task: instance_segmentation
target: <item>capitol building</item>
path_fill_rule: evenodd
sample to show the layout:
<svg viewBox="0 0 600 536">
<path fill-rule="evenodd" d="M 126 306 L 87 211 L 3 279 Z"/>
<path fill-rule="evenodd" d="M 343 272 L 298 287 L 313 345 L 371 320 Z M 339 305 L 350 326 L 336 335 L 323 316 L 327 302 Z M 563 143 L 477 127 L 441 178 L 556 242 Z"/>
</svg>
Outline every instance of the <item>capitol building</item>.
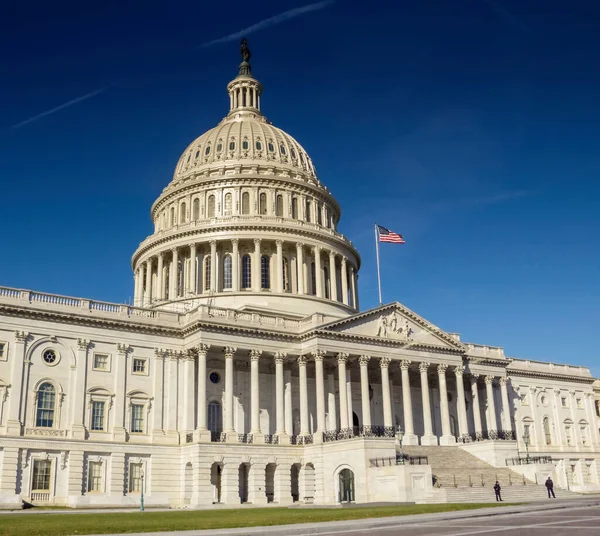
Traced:
<svg viewBox="0 0 600 536">
<path fill-rule="evenodd" d="M 229 111 L 219 124 L 193 141 L 181 155 L 171 180 L 150 209 L 155 231 L 133 252 L 134 305 L 125 305 L 0 286 L 0 508 L 18 507 L 23 503 L 80 507 L 140 505 L 190 507 L 208 505 L 367 502 L 450 502 L 493 497 L 492 484 L 500 479 L 505 498 L 545 496 L 544 480 L 551 475 L 561 495 L 600 491 L 600 384 L 585 367 L 507 357 L 501 347 L 463 341 L 458 334 L 446 332 L 396 301 L 364 312 L 359 307 L 358 277 L 362 259 L 350 240 L 338 231 L 341 209 L 304 149 L 292 136 L 273 125 L 262 112 L 263 87 L 252 73 L 249 50 L 244 40 L 238 75 L 228 84 Z"/>
</svg>

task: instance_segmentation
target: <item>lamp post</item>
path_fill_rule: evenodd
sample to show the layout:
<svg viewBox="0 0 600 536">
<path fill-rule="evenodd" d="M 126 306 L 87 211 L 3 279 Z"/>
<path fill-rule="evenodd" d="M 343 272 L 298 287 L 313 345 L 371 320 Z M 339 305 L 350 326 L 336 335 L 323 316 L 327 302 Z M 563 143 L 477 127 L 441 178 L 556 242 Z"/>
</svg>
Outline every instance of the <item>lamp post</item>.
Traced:
<svg viewBox="0 0 600 536">
<path fill-rule="evenodd" d="M 523 435 L 523 440 L 525 444 L 526 448 L 526 463 L 529 464 L 529 453 L 528 449 L 529 445 L 530 437 L 528 433 L 527 433 Z"/>
<path fill-rule="evenodd" d="M 141 481 L 140 500 L 140 511 L 144 511 L 144 473 L 142 469 L 141 476 Z"/>
</svg>

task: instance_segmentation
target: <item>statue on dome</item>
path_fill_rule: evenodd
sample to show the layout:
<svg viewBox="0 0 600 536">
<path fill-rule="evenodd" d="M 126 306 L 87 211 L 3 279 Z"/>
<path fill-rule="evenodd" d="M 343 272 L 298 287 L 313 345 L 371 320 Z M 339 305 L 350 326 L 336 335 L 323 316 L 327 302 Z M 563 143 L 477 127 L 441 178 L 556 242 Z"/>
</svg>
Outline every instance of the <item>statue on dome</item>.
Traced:
<svg viewBox="0 0 600 536">
<path fill-rule="evenodd" d="M 251 58 L 251 52 L 248 46 L 247 40 L 246 38 L 242 38 L 240 46 L 240 51 L 242 59 L 242 62 L 249 63 L 249 62 Z"/>
</svg>

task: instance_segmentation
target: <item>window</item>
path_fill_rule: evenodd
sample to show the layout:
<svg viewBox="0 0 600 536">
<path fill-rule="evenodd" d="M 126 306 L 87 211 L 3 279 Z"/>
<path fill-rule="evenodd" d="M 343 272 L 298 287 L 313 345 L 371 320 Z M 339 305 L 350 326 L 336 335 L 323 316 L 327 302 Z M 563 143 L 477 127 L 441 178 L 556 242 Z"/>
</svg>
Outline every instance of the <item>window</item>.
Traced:
<svg viewBox="0 0 600 536">
<path fill-rule="evenodd" d="M 220 376 L 218 372 L 214 372 L 214 371 L 210 373 L 209 378 L 211 382 L 212 383 L 216 385 L 217 384 L 219 384 L 220 380 Z"/>
<path fill-rule="evenodd" d="M 89 462 L 88 469 L 88 492 L 102 492 L 102 462 Z"/>
<path fill-rule="evenodd" d="M 191 156 L 191 152 L 188 156 L 187 161 L 186 159 L 186 164 L 190 162 Z"/>
<path fill-rule="evenodd" d="M 208 156 L 210 154 L 211 148 L 210 143 L 205 149 L 205 156 Z"/>
<path fill-rule="evenodd" d="M 268 151 L 271 153 L 275 152 L 274 151 L 274 145 L 272 141 L 270 140 L 268 143 Z"/>
<path fill-rule="evenodd" d="M 318 225 L 322 225 L 322 207 L 321 203 L 317 203 L 317 221 Z"/>
<path fill-rule="evenodd" d="M 144 433 L 144 416 L 143 418 L 144 405 L 140 404 L 131 404 L 131 433 Z"/>
<path fill-rule="evenodd" d="M 105 427 L 105 402 L 101 401 L 93 400 L 91 406 L 91 431 L 104 431 Z"/>
<path fill-rule="evenodd" d="M 283 196 L 281 195 L 277 195 L 276 202 L 276 216 L 281 217 L 283 217 Z"/>
<path fill-rule="evenodd" d="M 306 199 L 305 207 L 306 219 L 307 222 L 311 222 L 311 203 L 310 199 Z"/>
<path fill-rule="evenodd" d="M 43 427 L 52 428 L 54 423 L 55 401 L 56 395 L 54 386 L 49 383 L 44 383 L 40 386 L 37 395 L 36 427 Z"/>
<path fill-rule="evenodd" d="M 206 255 L 204 259 L 204 285 L 205 283 L 204 289 L 205 291 L 209 291 L 211 286 L 211 255 Z"/>
<path fill-rule="evenodd" d="M 291 210 L 293 219 L 298 219 L 298 207 L 297 198 L 293 196 L 292 201 Z"/>
<path fill-rule="evenodd" d="M 199 156 L 200 152 L 200 150 L 198 149 L 195 154 L 195 160 L 197 160 Z"/>
<path fill-rule="evenodd" d="M 199 199 L 197 197 L 193 202 L 193 220 L 198 220 L 200 215 Z"/>
<path fill-rule="evenodd" d="M 215 196 L 211 194 L 208 198 L 207 207 L 207 217 L 210 218 L 214 218 L 215 216 Z"/>
<path fill-rule="evenodd" d="M 210 430 L 212 439 L 214 440 L 218 440 L 222 431 L 222 411 L 221 404 L 217 401 L 210 401 L 208 404 L 208 429 Z"/>
<path fill-rule="evenodd" d="M 187 206 L 185 202 L 181 204 L 180 209 L 180 214 L 179 221 L 183 223 L 187 220 L 186 219 Z"/>
<path fill-rule="evenodd" d="M 2 342 L 0 342 L 0 360 L 5 360 L 7 359 L 6 348 L 7 347 L 6 343 Z"/>
<path fill-rule="evenodd" d="M 223 145 L 221 140 L 220 139 L 216 147 L 216 149 L 217 153 L 221 153 L 223 148 Z"/>
<path fill-rule="evenodd" d="M 316 272 L 315 263 L 311 261 L 311 293 L 312 295 L 316 295 Z"/>
<path fill-rule="evenodd" d="M 45 363 L 50 365 L 55 363 L 57 359 L 57 355 L 55 351 L 50 349 L 49 349 L 43 352 L 43 359 Z"/>
<path fill-rule="evenodd" d="M 282 155 L 286 155 L 286 149 L 283 143 L 281 143 L 280 146 L 280 152 Z"/>
<path fill-rule="evenodd" d="M 93 369 L 98 370 L 107 371 L 109 368 L 109 356 L 106 354 L 94 354 L 93 363 Z"/>
<path fill-rule="evenodd" d="M 567 445 L 570 446 L 572 445 L 572 427 L 570 424 L 566 424 L 565 427 L 565 432 Z"/>
<path fill-rule="evenodd" d="M 548 417 L 544 417 L 543 422 L 543 426 L 545 438 L 545 442 L 547 446 L 552 444 L 552 440 L 550 426 L 549 419 Z"/>
<path fill-rule="evenodd" d="M 330 300 L 330 286 L 329 271 L 327 267 L 323 267 L 324 283 L 325 298 Z"/>
<path fill-rule="evenodd" d="M 52 464 L 51 460 L 34 460 L 33 465 L 32 491 L 43 491 L 50 492 L 51 470 Z"/>
<path fill-rule="evenodd" d="M 244 139 L 242 143 L 242 149 L 244 150 L 248 150 L 249 148 L 249 143 L 247 139 Z"/>
<path fill-rule="evenodd" d="M 578 409 L 583 409 L 583 405 L 582 400 L 581 398 L 577 398 L 576 401 L 576 405 Z"/>
<path fill-rule="evenodd" d="M 170 210 L 170 224 L 171 226 L 175 225 L 175 211 L 174 207 L 171 207 Z"/>
<path fill-rule="evenodd" d="M 226 216 L 231 216 L 232 212 L 232 194 L 228 192 L 225 196 L 224 205 L 224 210 L 223 215 Z"/>
<path fill-rule="evenodd" d="M 259 196 L 259 214 L 262 215 L 266 215 L 267 213 L 267 198 L 266 193 L 262 192 Z"/>
<path fill-rule="evenodd" d="M 231 140 L 229 144 L 229 149 L 230 151 L 234 151 L 235 149 L 235 140 Z"/>
<path fill-rule="evenodd" d="M 255 144 L 256 150 L 261 151 L 262 149 L 262 144 L 260 140 L 261 139 L 257 139 Z"/>
<path fill-rule="evenodd" d="M 250 196 L 248 192 L 244 192 L 242 195 L 242 215 L 246 215 L 250 214 Z"/>
<path fill-rule="evenodd" d="M 583 446 L 588 446 L 587 429 L 587 425 L 580 425 L 580 432 Z"/>
<path fill-rule="evenodd" d="M 261 289 L 270 289 L 270 260 L 269 256 L 263 255 L 261 258 Z"/>
<path fill-rule="evenodd" d="M 147 359 L 135 358 L 133 360 L 133 373 L 136 374 L 146 374 L 147 372 L 146 368 L 147 364 Z"/>
<path fill-rule="evenodd" d="M 565 397 L 561 397 L 561 406 L 564 408 L 568 407 L 567 404 L 567 398 Z"/>
<path fill-rule="evenodd" d="M 251 259 L 249 254 L 242 255 L 242 288 L 247 289 L 251 288 L 252 284 L 251 273 Z"/>
<path fill-rule="evenodd" d="M 141 492 L 142 488 L 142 463 L 130 463 L 129 468 L 129 492 Z"/>
<path fill-rule="evenodd" d="M 296 159 L 296 153 L 293 147 L 290 150 L 291 157 L 294 159 Z"/>
<path fill-rule="evenodd" d="M 232 289 L 232 259 L 231 255 L 226 255 L 223 262 L 223 289 Z"/>
<path fill-rule="evenodd" d="M 289 262 L 288 260 L 285 256 L 283 259 L 283 271 L 282 275 L 283 287 L 283 291 L 285 292 L 289 292 L 290 290 L 290 279 Z"/>
<path fill-rule="evenodd" d="M 531 424 L 529 423 L 524 423 L 523 428 L 523 435 L 524 441 L 530 445 L 534 444 L 533 443 L 533 437 L 531 433 Z"/>
</svg>

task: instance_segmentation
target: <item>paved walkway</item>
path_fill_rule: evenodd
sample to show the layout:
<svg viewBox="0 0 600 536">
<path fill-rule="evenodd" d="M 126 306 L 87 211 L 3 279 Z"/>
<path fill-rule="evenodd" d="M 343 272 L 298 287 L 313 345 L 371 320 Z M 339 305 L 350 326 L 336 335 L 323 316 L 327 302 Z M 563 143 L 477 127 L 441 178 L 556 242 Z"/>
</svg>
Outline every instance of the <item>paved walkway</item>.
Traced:
<svg viewBox="0 0 600 536">
<path fill-rule="evenodd" d="M 379 518 L 334 522 L 301 524 L 230 529 L 118 534 L 113 536 L 256 536 L 260 535 L 275 536 L 333 535 L 366 536 L 465 536 L 491 533 L 500 536 L 530 535 L 535 536 L 554 535 L 597 536 L 600 522 L 600 497 L 586 499 L 560 500 L 516 506 L 485 508 L 475 510 Z"/>
</svg>

